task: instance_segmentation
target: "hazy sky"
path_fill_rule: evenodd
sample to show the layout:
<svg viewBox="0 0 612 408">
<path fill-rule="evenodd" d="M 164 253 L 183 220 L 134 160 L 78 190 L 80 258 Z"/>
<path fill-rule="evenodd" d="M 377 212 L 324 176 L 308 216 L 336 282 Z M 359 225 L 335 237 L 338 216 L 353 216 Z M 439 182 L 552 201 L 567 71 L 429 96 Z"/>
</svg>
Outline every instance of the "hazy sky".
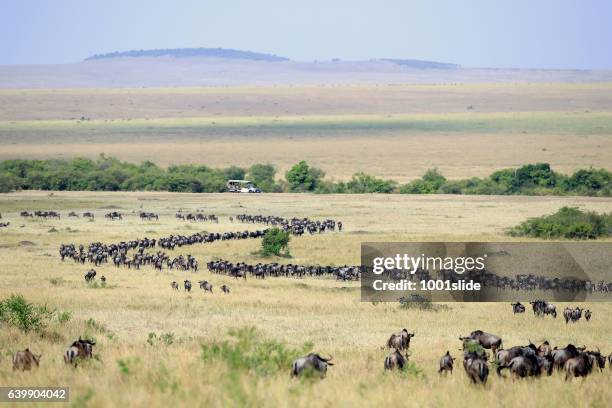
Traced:
<svg viewBox="0 0 612 408">
<path fill-rule="evenodd" d="M 475 67 L 584 68 L 612 68 L 612 0 L 406 0 L 402 1 L 320 0 L 220 0 L 216 1 L 198 0 L 0 0 L 0 64 L 60 63 L 75 62 L 96 53 L 137 49 L 186 47 L 221 47 L 273 53 L 296 60 L 307 60 L 339 58 L 346 60 L 381 58 L 412 58 L 452 62 Z"/>
</svg>

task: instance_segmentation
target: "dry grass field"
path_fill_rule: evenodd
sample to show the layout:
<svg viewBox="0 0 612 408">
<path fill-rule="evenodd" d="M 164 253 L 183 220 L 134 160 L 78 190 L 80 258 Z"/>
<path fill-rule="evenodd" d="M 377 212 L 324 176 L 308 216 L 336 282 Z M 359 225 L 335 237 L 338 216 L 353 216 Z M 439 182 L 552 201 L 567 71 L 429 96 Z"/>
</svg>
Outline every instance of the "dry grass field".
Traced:
<svg viewBox="0 0 612 408">
<path fill-rule="evenodd" d="M 612 85 L 608 83 L 586 84 L 490 84 L 446 85 L 249 87 L 225 88 L 62 89 L 54 90 L 0 90 L 0 159 L 19 158 L 97 157 L 101 152 L 129 161 L 151 160 L 161 165 L 199 163 L 217 167 L 269 162 L 277 166 L 280 176 L 300 159 L 324 169 L 330 179 L 345 180 L 359 170 L 402 182 L 419 177 L 429 168 L 437 167 L 450 179 L 485 176 L 498 169 L 536 162 L 548 162 L 557 170 L 568 173 L 584 167 L 608 167 L 612 160 Z"/>
<path fill-rule="evenodd" d="M 580 406 L 607 407 L 611 398 L 612 369 L 594 372 L 589 378 L 565 383 L 562 375 L 517 382 L 491 375 L 486 388 L 471 386 L 458 360 L 453 376 L 438 377 L 437 362 L 447 350 L 460 357 L 458 336 L 479 328 L 503 336 L 505 347 L 546 339 L 561 347 L 570 342 L 612 353 L 612 303 L 589 303 L 595 317 L 589 322 L 566 325 L 561 318 L 536 319 L 531 312 L 514 317 L 508 304 L 448 304 L 448 309 L 436 311 L 403 310 L 396 304 L 360 303 L 359 283 L 309 278 L 301 279 L 279 278 L 239 281 L 206 272 L 155 271 L 149 267 L 136 271 L 105 265 L 96 269 L 109 280 L 106 288 L 84 284 L 83 275 L 91 266 L 59 261 L 59 243 L 113 242 L 146 236 L 157 237 L 178 233 L 255 229 L 229 221 L 228 216 L 243 213 L 342 219 L 347 231 L 291 239 L 292 259 L 280 262 L 335 264 L 358 264 L 361 241 L 444 240 L 506 240 L 503 231 L 528 217 L 551 213 L 565 204 L 602 212 L 612 210 L 612 200 L 574 197 L 349 196 L 132 193 L 62 193 L 26 192 L 0 195 L 0 212 L 11 227 L 0 229 L 0 298 L 19 292 L 31 301 L 73 314 L 68 322 L 53 321 L 42 336 L 4 327 L 0 333 L 0 385 L 70 386 L 71 406 L 315 406 L 503 406 L 540 407 Z M 290 379 L 288 366 L 268 375 L 229 369 L 224 360 L 203 361 L 201 346 L 228 338 L 228 330 L 255 326 L 260 336 L 298 349 L 308 341 L 317 352 L 334 355 L 335 364 L 324 381 Z M 216 256 L 238 261 L 257 262 L 258 239 L 198 245 L 175 250 L 174 255 L 191 253 L 203 264 Z M 381 349 L 390 333 L 405 327 L 417 331 L 411 346 L 413 368 L 406 374 L 383 373 L 385 351 Z M 97 358 L 74 369 L 65 366 L 61 355 L 68 344 L 80 335 L 95 337 Z M 40 369 L 27 373 L 11 372 L 10 354 L 27 346 L 43 355 Z M 208 279 L 215 287 L 215 294 L 173 292 L 170 281 Z M 219 214 L 220 224 L 178 222 L 173 215 L 179 209 Z M 57 209 L 64 215 L 61 220 L 22 220 L 17 213 L 24 210 Z M 72 211 L 95 211 L 95 222 L 65 217 Z M 160 213 L 160 221 L 142 222 L 136 215 L 140 209 Z M 149 332 L 173 334 L 172 345 L 162 341 L 147 342 Z M 128 214 L 123 221 L 107 221 L 101 216 L 112 209 Z M 232 293 L 224 296 L 217 289 L 223 282 L 231 286 Z"/>
</svg>

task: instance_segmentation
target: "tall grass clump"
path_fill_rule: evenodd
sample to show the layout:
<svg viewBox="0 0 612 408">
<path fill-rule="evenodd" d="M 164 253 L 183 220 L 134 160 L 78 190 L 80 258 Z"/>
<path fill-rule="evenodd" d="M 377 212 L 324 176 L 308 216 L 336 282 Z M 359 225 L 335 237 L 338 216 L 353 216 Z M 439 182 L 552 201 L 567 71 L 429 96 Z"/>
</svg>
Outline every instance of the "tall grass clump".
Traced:
<svg viewBox="0 0 612 408">
<path fill-rule="evenodd" d="M 233 329 L 228 332 L 229 339 L 202 345 L 201 357 L 204 362 L 222 362 L 233 372 L 246 372 L 261 376 L 273 375 L 282 370 L 287 372 L 294 359 L 309 352 L 313 345 L 307 342 L 300 348 L 294 348 L 275 340 L 263 338 L 253 326 L 248 328 Z"/>
</svg>

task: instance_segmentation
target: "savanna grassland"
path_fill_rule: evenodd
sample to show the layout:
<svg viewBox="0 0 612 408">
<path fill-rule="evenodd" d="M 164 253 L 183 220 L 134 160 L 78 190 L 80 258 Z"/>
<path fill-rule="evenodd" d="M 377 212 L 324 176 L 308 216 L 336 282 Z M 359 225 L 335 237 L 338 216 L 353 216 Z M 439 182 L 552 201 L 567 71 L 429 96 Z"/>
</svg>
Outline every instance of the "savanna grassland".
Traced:
<svg viewBox="0 0 612 408">
<path fill-rule="evenodd" d="M 402 182 L 418 178 L 429 168 L 436 167 L 449 179 L 487 176 L 500 168 L 520 166 L 527 163 L 546 162 L 559 172 L 570 173 L 579 168 L 608 167 L 612 160 L 612 86 L 609 82 L 585 84 L 515 84 L 318 86 L 104 89 L 0 90 L 0 159 L 25 158 L 97 157 L 102 152 L 123 160 L 138 162 L 150 160 L 160 165 L 196 163 L 217 167 L 233 165 L 247 167 L 255 163 L 272 163 L 279 169 L 279 176 L 301 159 L 322 168 L 331 180 L 346 180 L 359 171 Z"/>
<path fill-rule="evenodd" d="M 359 283 L 320 278 L 275 278 L 240 281 L 207 272 L 154 271 L 150 266 L 137 271 L 105 265 L 95 269 L 109 279 L 106 287 L 85 284 L 82 276 L 92 266 L 59 261 L 58 248 L 61 243 L 116 242 L 122 240 L 209 231 L 234 231 L 259 227 L 229 222 L 229 216 L 241 213 L 342 219 L 346 231 L 291 238 L 291 258 L 277 261 L 304 264 L 358 264 L 361 241 L 474 240 L 508 240 L 503 231 L 527 218 L 551 213 L 566 205 L 601 212 L 612 210 L 612 199 L 579 197 L 348 195 L 269 194 L 260 195 L 140 193 L 72 193 L 24 192 L 0 195 L 0 213 L 11 225 L 0 230 L 0 299 L 19 292 L 28 300 L 72 315 L 66 322 L 55 317 L 41 334 L 3 326 L 0 335 L 0 385 L 70 386 L 72 406 L 338 406 L 519 406 L 524 407 L 609 406 L 611 369 L 566 384 L 561 374 L 525 381 L 497 378 L 493 371 L 485 388 L 470 385 L 458 358 L 453 376 L 438 377 L 438 359 L 447 351 L 460 358 L 458 336 L 479 328 L 503 336 L 505 347 L 548 339 L 554 345 L 579 344 L 611 353 L 612 303 L 588 303 L 594 314 L 592 321 L 566 325 L 561 318 L 538 319 L 530 312 L 513 317 L 509 304 L 449 304 L 437 311 L 404 310 L 394 303 L 360 303 Z M 261 372 L 242 368 L 231 356 L 213 358 L 201 348 L 229 338 L 229 330 L 240 330 L 245 351 L 256 342 L 270 339 L 271 349 L 297 353 L 309 348 L 334 357 L 335 364 L 324 381 L 290 379 L 288 365 Z M 197 245 L 176 249 L 172 255 L 193 254 L 202 266 L 214 257 L 253 263 L 271 261 L 257 257 L 258 239 Z M 411 367 L 405 374 L 383 373 L 384 344 L 390 333 L 406 327 L 417 332 L 411 344 Z M 74 369 L 63 365 L 62 352 L 79 335 L 96 337 L 95 358 Z M 26 347 L 43 354 L 40 368 L 28 373 L 12 372 L 10 358 L 14 351 Z M 219 224 L 182 222 L 173 217 L 178 209 L 219 214 Z M 216 293 L 172 291 L 170 281 L 211 280 Z M 19 210 L 60 210 L 62 220 L 20 219 Z M 95 211 L 96 221 L 67 218 L 68 211 Z M 159 212 L 159 221 L 142 222 L 137 215 L 139 210 Z M 107 221 L 102 215 L 112 209 L 126 214 L 123 221 Z M 217 289 L 224 283 L 233 291 L 226 296 Z"/>
</svg>

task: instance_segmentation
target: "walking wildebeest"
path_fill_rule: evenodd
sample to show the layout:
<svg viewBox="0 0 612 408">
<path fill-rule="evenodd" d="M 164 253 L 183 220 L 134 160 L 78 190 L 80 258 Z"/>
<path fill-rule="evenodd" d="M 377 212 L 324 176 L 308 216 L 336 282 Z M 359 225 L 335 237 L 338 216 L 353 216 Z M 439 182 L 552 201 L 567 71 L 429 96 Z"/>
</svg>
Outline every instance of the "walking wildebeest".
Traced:
<svg viewBox="0 0 612 408">
<path fill-rule="evenodd" d="M 483 358 L 481 354 L 473 352 L 465 352 L 464 357 L 463 365 L 468 378 L 475 384 L 486 384 L 489 372 L 488 364 L 486 358 Z"/>
<path fill-rule="evenodd" d="M 566 362 L 564 367 L 566 374 L 565 381 L 569 380 L 573 377 L 585 377 L 590 374 L 594 365 L 595 361 L 595 357 L 587 353 L 581 352 L 578 356 L 570 358 Z"/>
<path fill-rule="evenodd" d="M 205 292 L 208 291 L 211 293 L 213 293 L 213 286 L 208 281 L 204 280 L 204 281 L 198 281 L 200 289 L 204 290 Z"/>
<path fill-rule="evenodd" d="M 515 303 L 511 303 L 511 304 L 513 311 L 514 314 L 520 313 L 524 313 L 525 311 L 525 306 L 519 302 Z"/>
<path fill-rule="evenodd" d="M 469 336 L 465 337 L 459 337 L 460 341 L 472 340 L 477 341 L 483 348 L 487 349 L 491 349 L 494 357 L 496 354 L 497 350 L 503 348 L 503 343 L 502 339 L 498 336 L 488 333 L 484 332 L 481 330 L 477 330 L 472 332 Z"/>
<path fill-rule="evenodd" d="M 586 310 L 585 310 L 584 314 L 586 321 L 590 321 L 590 320 L 592 316 L 592 312 L 588 309 Z"/>
<path fill-rule="evenodd" d="M 20 370 L 24 371 L 29 370 L 34 366 L 38 367 L 41 359 L 41 354 L 37 355 L 33 354 L 27 347 L 25 350 L 16 352 L 13 357 L 13 370 Z"/>
<path fill-rule="evenodd" d="M 177 282 L 176 281 L 172 281 L 174 282 L 171 282 L 171 288 L 177 290 L 179 289 L 179 286 Z"/>
<path fill-rule="evenodd" d="M 401 351 L 407 350 L 410 346 L 410 342 L 411 338 L 415 336 L 415 333 L 409 333 L 407 329 L 404 328 L 401 332 L 395 333 L 391 335 L 387 342 L 387 347 L 391 349 L 395 349 Z"/>
<path fill-rule="evenodd" d="M 228 294 L 230 293 L 230 289 L 229 286 L 228 286 L 224 284 L 220 288 L 222 292 Z"/>
<path fill-rule="evenodd" d="M 556 348 L 552 350 L 551 355 L 553 359 L 553 367 L 560 370 L 564 368 L 564 366 L 569 359 L 576 357 L 582 352 L 586 349 L 586 347 L 578 348 L 572 344 L 568 344 L 565 348 L 561 349 Z"/>
<path fill-rule="evenodd" d="M 451 356 L 449 351 L 447 350 L 446 354 L 440 359 L 439 365 L 439 369 L 438 371 L 440 374 L 444 372 L 445 373 L 449 372 L 452 374 L 454 363 L 455 358 Z"/>
<path fill-rule="evenodd" d="M 86 281 L 86 282 L 90 282 L 94 280 L 97 273 L 96 272 L 93 268 L 86 273 L 84 277 Z"/>
<path fill-rule="evenodd" d="M 93 354 L 93 347 L 96 343 L 92 340 L 84 340 L 79 337 L 79 339 L 73 342 L 71 346 L 68 348 L 64 354 L 64 360 L 66 364 L 71 364 L 76 367 L 77 363 L 79 359 L 84 359 L 91 358 Z"/>
<path fill-rule="evenodd" d="M 407 362 L 407 358 L 403 356 L 401 352 L 397 349 L 391 353 L 385 358 L 384 363 L 384 370 L 392 370 L 396 369 L 403 370 Z"/>
<path fill-rule="evenodd" d="M 192 284 L 190 280 L 185 280 L 184 283 L 184 290 L 188 292 L 190 292 L 192 287 Z"/>
<path fill-rule="evenodd" d="M 306 356 L 299 358 L 294 361 L 292 365 L 292 377 L 296 377 L 302 374 L 305 370 L 309 370 L 316 371 L 320 373 L 320 378 L 324 378 L 326 375 L 327 367 L 334 364 L 329 361 L 333 359 L 331 356 L 326 359 L 315 353 L 311 353 Z"/>
</svg>

